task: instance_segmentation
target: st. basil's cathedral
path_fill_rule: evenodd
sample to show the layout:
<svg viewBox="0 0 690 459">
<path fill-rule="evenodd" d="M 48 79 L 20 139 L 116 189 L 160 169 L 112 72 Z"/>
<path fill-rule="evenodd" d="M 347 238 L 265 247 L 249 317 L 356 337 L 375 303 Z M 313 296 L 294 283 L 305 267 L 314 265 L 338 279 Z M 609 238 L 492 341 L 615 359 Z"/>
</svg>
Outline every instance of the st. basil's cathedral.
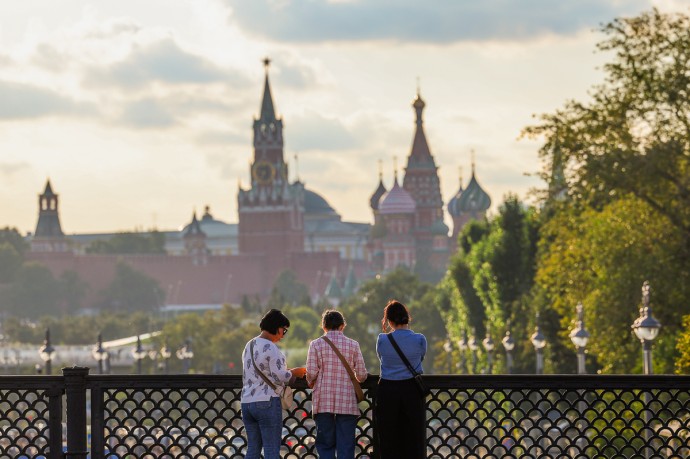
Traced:
<svg viewBox="0 0 690 459">
<path fill-rule="evenodd" d="M 401 181 L 396 170 L 390 188 L 386 188 L 381 170 L 378 183 L 369 201 L 373 223 L 345 222 L 322 196 L 307 187 L 299 178 L 290 182 L 284 151 L 283 120 L 276 116 L 266 60 L 265 82 L 259 116 L 253 121 L 253 156 L 250 166 L 248 188 L 237 187 L 238 225 L 214 219 L 208 206 L 200 217 L 193 213 L 191 221 L 180 230 L 159 232 L 165 236 L 165 254 L 90 254 L 86 249 L 93 241 L 110 239 L 115 234 L 64 234 L 60 224 L 58 198 L 49 180 L 39 198 L 39 215 L 35 233 L 28 237 L 31 245 L 29 259 L 45 264 L 57 276 L 68 270 L 75 271 L 90 287 L 89 292 L 99 292 L 112 280 L 118 262 L 124 262 L 156 280 L 167 293 L 161 305 L 215 305 L 240 302 L 245 297 L 267 298 L 279 273 L 289 270 L 308 287 L 314 300 L 326 297 L 333 304 L 354 293 L 361 282 L 405 265 L 423 280 L 437 281 L 445 274 L 450 256 L 456 249 L 457 234 L 469 220 L 484 219 L 492 201 L 476 180 L 474 159 L 471 178 L 466 188 L 461 187 L 448 202 L 447 210 L 452 218 L 452 231 L 444 222 L 444 211 L 437 166 L 428 144 L 423 125 L 424 101 L 418 91 L 412 105 L 415 116 L 415 134 Z"/>
</svg>

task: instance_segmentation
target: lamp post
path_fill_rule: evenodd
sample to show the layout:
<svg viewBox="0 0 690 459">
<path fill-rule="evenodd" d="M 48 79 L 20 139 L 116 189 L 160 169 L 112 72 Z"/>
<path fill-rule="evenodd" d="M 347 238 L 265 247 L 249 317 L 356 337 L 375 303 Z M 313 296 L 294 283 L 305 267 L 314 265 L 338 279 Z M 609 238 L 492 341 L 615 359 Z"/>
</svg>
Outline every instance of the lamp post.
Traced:
<svg viewBox="0 0 690 459">
<path fill-rule="evenodd" d="M 503 345 L 506 353 L 506 370 L 507 374 L 512 374 L 513 365 L 513 361 L 512 352 L 515 346 L 515 342 L 511 336 L 510 331 L 507 329 L 506 334 L 502 340 Z"/>
<path fill-rule="evenodd" d="M 190 369 L 191 364 L 191 360 L 194 355 L 192 349 L 190 340 L 186 338 L 184 345 L 176 351 L 177 358 L 181 360 L 183 364 L 184 373 L 188 373 Z"/>
<path fill-rule="evenodd" d="M 92 351 L 92 355 L 97 362 L 98 366 L 99 374 L 104 374 L 104 362 L 107 358 L 109 352 L 103 348 L 102 343 L 102 335 L 103 334 L 99 333 L 97 339 L 97 344 Z"/>
<path fill-rule="evenodd" d="M 136 362 L 137 366 L 137 374 L 142 374 L 142 360 L 146 357 L 148 353 L 143 349 L 141 342 L 140 336 L 137 334 L 137 340 L 136 347 L 133 349 L 132 354 Z"/>
<path fill-rule="evenodd" d="M 541 332 L 538 324 L 539 320 L 539 313 L 536 317 L 537 323 L 534 334 L 530 338 L 536 352 L 536 374 L 543 374 L 544 361 L 543 360 L 543 349 L 546 344 L 546 339 Z"/>
<path fill-rule="evenodd" d="M 449 336 L 447 334 L 447 339 L 443 345 L 443 349 L 447 356 L 448 372 L 448 374 L 452 374 L 452 343 Z"/>
<path fill-rule="evenodd" d="M 50 339 L 50 331 L 47 327 L 45 334 L 45 338 L 43 346 L 39 350 L 39 354 L 41 358 L 45 363 L 45 374 L 50 375 L 52 372 L 52 361 L 55 356 L 55 349 L 52 345 Z"/>
<path fill-rule="evenodd" d="M 169 360 L 172 354 L 166 342 L 163 347 L 160 350 L 160 356 L 164 363 L 164 370 L 165 374 L 169 374 Z"/>
<path fill-rule="evenodd" d="M 632 328 L 638 338 L 641 342 L 643 347 L 643 358 L 644 374 L 649 375 L 653 374 L 652 356 L 652 342 L 658 335 L 661 326 L 660 322 L 653 317 L 650 302 L 651 288 L 648 281 L 644 281 L 642 288 L 642 306 L 640 309 L 640 316 L 632 323 Z M 651 416 L 649 409 L 644 409 L 644 415 L 646 428 L 644 433 L 646 442 L 645 454 L 645 458 L 651 457 L 649 446 L 651 435 L 649 424 Z M 649 391 L 644 391 L 644 398 L 645 408 L 649 408 L 651 395 Z"/>
<path fill-rule="evenodd" d="M 478 344 L 475 337 L 476 331 L 475 331 L 467 343 L 468 347 L 472 354 L 472 374 L 477 374 L 477 356 Z"/>
<path fill-rule="evenodd" d="M 468 368 L 467 370 L 466 352 L 468 345 L 468 341 L 467 334 L 466 330 L 463 330 L 461 338 L 457 342 L 458 347 L 460 352 L 460 373 L 467 374 Z"/>
<path fill-rule="evenodd" d="M 632 323 L 632 328 L 638 338 L 641 342 L 643 347 L 643 353 L 644 375 L 650 375 L 653 373 L 652 362 L 652 342 L 658 335 L 661 326 L 660 322 L 653 317 L 650 302 L 650 297 L 651 289 L 648 281 L 645 281 L 642 287 L 642 301 L 643 305 L 640 309 L 640 316 Z"/>
<path fill-rule="evenodd" d="M 492 374 L 493 368 L 493 352 L 495 345 L 492 339 L 488 330 L 487 330 L 485 339 L 482 342 L 482 343 L 487 355 L 487 374 Z"/>
<path fill-rule="evenodd" d="M 584 324 L 584 313 L 581 301 L 576 307 L 576 310 L 578 318 L 575 328 L 570 333 L 570 337 L 577 350 L 577 368 L 578 374 L 586 374 L 585 361 L 585 348 L 590 335 L 586 330 Z"/>
</svg>

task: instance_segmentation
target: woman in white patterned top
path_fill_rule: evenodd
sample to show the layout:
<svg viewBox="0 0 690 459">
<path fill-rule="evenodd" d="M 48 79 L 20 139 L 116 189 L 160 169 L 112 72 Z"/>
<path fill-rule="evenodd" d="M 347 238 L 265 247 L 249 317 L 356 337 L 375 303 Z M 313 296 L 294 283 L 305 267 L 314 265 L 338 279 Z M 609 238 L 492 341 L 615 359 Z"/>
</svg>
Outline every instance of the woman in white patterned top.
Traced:
<svg viewBox="0 0 690 459">
<path fill-rule="evenodd" d="M 297 377 L 304 377 L 306 368 L 287 369 L 286 358 L 276 345 L 287 333 L 290 323 L 280 310 L 272 309 L 262 319 L 260 323 L 261 334 L 247 343 L 242 355 L 243 367 L 243 385 L 241 397 L 242 415 L 248 442 L 246 459 L 259 459 L 263 447 L 264 459 L 278 459 L 280 455 L 282 424 L 282 410 L 278 393 L 268 385 L 257 371 L 256 366 L 279 390 Z"/>
</svg>

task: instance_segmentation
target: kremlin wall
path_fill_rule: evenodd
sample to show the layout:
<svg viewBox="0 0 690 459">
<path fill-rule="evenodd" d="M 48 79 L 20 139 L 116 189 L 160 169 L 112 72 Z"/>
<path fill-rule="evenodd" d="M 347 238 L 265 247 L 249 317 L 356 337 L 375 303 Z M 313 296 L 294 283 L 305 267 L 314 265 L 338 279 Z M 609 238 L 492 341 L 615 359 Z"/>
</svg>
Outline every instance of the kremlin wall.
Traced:
<svg viewBox="0 0 690 459">
<path fill-rule="evenodd" d="M 395 170 L 393 185 L 386 189 L 381 171 L 369 203 L 373 223 L 345 222 L 323 197 L 298 180 L 290 182 L 284 154 L 283 119 L 276 116 L 266 60 L 266 73 L 259 116 L 253 121 L 253 155 L 249 167 L 250 186 L 237 190 L 238 224 L 215 220 L 208 206 L 200 217 L 194 213 L 182 230 L 160 231 L 165 237 L 165 254 L 88 254 L 85 249 L 94 241 L 108 239 L 115 234 L 65 234 L 62 230 L 59 213 L 59 197 L 49 180 L 39 198 L 39 213 L 35 233 L 28 236 L 31 248 L 27 259 L 43 263 L 57 276 L 70 269 L 89 285 L 89 295 L 93 297 L 113 279 L 118 262 L 123 262 L 156 280 L 166 293 L 158 305 L 214 305 L 240 302 L 244 297 L 266 299 L 278 275 L 287 269 L 294 272 L 298 280 L 308 286 L 314 301 L 326 296 L 336 307 L 342 297 L 353 294 L 361 282 L 404 265 L 417 273 L 422 280 L 437 281 L 444 275 L 450 255 L 455 251 L 458 231 L 471 219 L 484 219 L 492 201 L 476 180 L 474 162 L 470 182 L 449 199 L 446 209 L 452 218 L 453 229 L 444 224 L 444 203 L 441 194 L 437 166 L 430 150 L 423 127 L 424 102 L 418 92 L 413 102 L 415 130 L 402 181 Z"/>
</svg>

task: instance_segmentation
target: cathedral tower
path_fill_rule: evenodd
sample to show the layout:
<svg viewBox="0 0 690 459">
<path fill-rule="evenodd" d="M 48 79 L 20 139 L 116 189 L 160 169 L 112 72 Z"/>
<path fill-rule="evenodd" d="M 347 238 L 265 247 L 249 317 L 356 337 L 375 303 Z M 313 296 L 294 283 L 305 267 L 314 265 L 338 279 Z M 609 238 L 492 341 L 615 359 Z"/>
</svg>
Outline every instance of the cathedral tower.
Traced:
<svg viewBox="0 0 690 459">
<path fill-rule="evenodd" d="M 449 256 L 448 237 L 448 228 L 443 221 L 443 205 L 437 168 L 433 157 L 430 151 L 424 131 L 422 113 L 426 105 L 418 91 L 412 105 L 416 114 L 416 129 L 410 154 L 407 160 L 407 165 L 403 182 L 403 187 L 413 198 L 416 204 L 414 236 L 416 240 L 416 253 L 417 273 L 425 280 L 437 280 L 445 271 Z"/>
</svg>

